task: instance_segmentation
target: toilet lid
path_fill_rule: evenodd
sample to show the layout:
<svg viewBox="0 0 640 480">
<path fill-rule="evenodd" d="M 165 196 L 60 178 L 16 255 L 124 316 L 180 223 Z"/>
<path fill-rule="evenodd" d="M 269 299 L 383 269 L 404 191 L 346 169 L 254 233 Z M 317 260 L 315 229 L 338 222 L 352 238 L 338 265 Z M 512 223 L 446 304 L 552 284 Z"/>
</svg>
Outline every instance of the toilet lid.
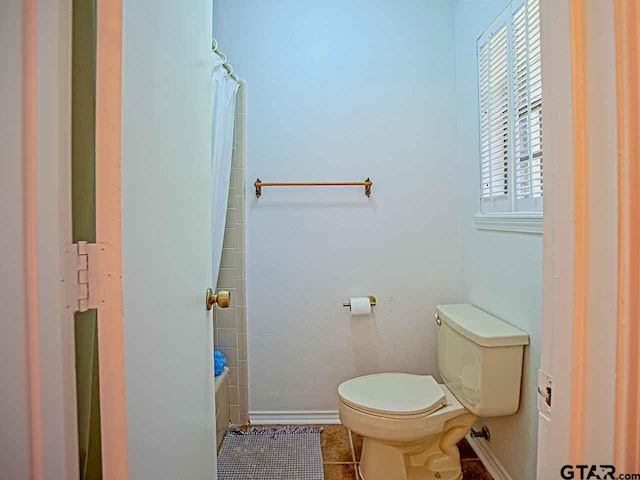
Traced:
<svg viewBox="0 0 640 480">
<path fill-rule="evenodd" d="M 383 373 L 359 377 L 346 381 L 339 386 L 338 393 L 342 402 L 357 409 L 377 414 L 402 415 L 429 414 L 446 405 L 445 393 L 432 376 L 427 376 L 399 373 Z"/>
</svg>

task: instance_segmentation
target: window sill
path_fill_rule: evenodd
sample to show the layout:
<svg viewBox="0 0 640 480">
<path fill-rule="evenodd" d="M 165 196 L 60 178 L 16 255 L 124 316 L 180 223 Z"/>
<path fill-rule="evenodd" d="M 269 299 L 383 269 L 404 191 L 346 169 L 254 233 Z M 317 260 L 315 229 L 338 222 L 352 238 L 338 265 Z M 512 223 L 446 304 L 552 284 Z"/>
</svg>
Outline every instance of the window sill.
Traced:
<svg viewBox="0 0 640 480">
<path fill-rule="evenodd" d="M 474 219 L 475 227 L 479 230 L 484 230 L 510 232 L 518 233 L 539 234 L 543 234 L 543 218 L 542 213 L 506 213 L 502 214 L 475 214 Z"/>
</svg>

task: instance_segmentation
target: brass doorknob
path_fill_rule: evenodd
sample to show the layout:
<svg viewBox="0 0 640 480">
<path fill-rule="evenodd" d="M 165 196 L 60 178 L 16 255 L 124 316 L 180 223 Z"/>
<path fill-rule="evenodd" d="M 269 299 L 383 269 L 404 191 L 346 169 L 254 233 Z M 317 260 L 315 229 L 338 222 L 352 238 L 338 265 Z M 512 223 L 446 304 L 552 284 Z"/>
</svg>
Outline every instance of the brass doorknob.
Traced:
<svg viewBox="0 0 640 480">
<path fill-rule="evenodd" d="M 214 294 L 212 288 L 207 288 L 206 293 L 205 301 L 206 309 L 210 311 L 215 303 L 221 308 L 225 308 L 229 307 L 230 301 L 230 291 L 220 291 L 216 294 Z"/>
</svg>

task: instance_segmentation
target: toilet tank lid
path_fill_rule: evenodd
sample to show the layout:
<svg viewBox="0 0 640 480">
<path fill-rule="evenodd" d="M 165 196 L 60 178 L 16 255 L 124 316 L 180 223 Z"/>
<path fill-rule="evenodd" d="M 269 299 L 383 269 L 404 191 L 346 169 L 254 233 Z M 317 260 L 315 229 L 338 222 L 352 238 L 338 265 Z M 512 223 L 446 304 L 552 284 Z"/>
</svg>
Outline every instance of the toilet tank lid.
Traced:
<svg viewBox="0 0 640 480">
<path fill-rule="evenodd" d="M 437 310 L 441 320 L 453 329 L 476 344 L 487 347 L 515 346 L 529 344 L 529 337 L 527 333 L 487 313 L 472 305 L 466 304 L 452 304 L 448 305 L 438 305 Z"/>
</svg>

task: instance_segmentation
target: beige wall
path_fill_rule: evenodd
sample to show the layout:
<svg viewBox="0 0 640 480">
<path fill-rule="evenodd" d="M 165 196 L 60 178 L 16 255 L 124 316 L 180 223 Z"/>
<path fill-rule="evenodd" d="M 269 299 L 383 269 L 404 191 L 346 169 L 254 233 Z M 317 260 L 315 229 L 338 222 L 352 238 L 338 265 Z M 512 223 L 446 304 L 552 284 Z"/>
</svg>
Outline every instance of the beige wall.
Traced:
<svg viewBox="0 0 640 480">
<path fill-rule="evenodd" d="M 237 95 L 236 115 L 229 200 L 221 263 L 217 286 L 218 289 L 228 289 L 231 293 L 231 303 L 228 309 L 215 309 L 214 320 L 215 329 L 214 336 L 214 345 L 227 357 L 230 374 L 229 381 L 231 422 L 237 424 L 248 423 L 247 343 L 246 328 L 246 295 L 245 291 L 246 277 L 245 220 L 244 216 L 245 200 L 245 191 L 246 139 L 245 135 L 246 121 L 246 85 L 242 83 Z"/>
</svg>

